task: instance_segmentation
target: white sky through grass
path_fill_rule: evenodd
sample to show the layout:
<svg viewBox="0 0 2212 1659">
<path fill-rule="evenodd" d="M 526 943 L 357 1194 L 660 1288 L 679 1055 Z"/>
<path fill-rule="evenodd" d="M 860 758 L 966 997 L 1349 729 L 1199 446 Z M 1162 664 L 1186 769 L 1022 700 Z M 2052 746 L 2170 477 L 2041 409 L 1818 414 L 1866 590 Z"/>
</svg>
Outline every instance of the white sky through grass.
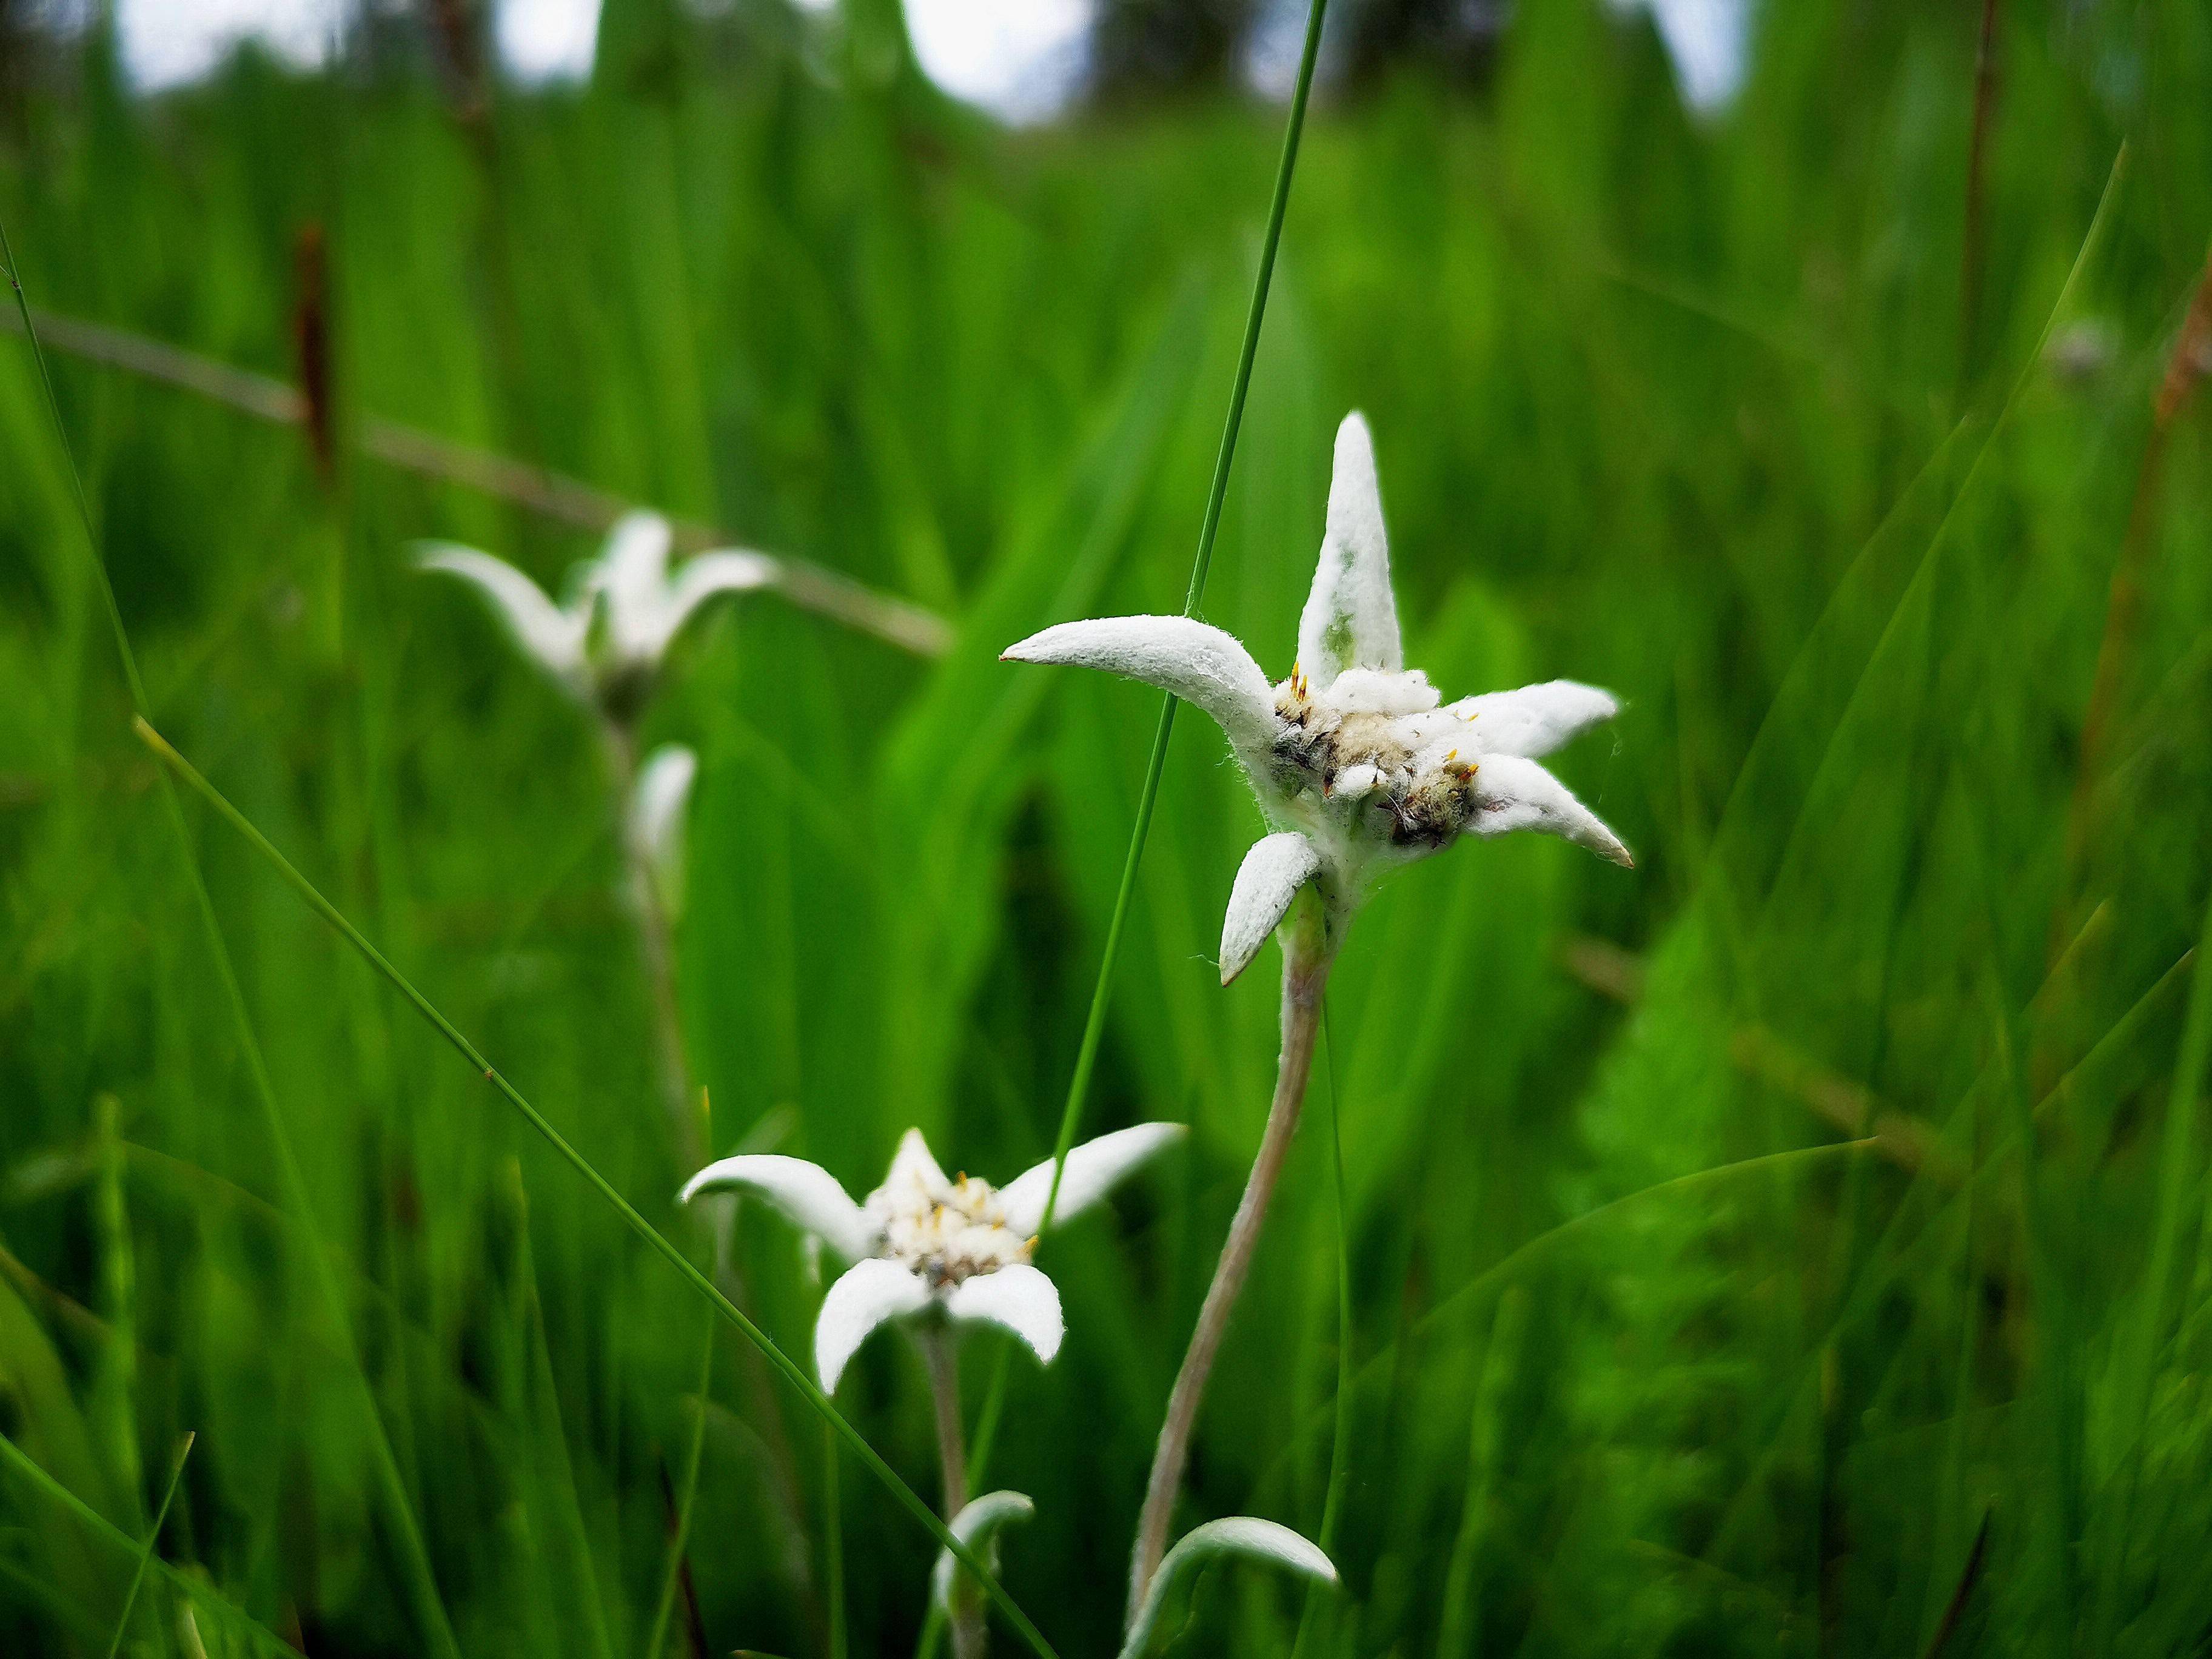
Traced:
<svg viewBox="0 0 2212 1659">
<path fill-rule="evenodd" d="M 154 91 L 199 80 L 217 67 L 242 40 L 252 40 L 285 62 L 307 69 L 324 62 L 337 41 L 350 7 L 347 0 L 117 0 L 113 15 L 122 59 L 131 82 L 142 90 Z"/>
<path fill-rule="evenodd" d="M 495 20 L 496 45 L 502 65 L 517 79 L 530 82 L 589 80 L 595 56 L 601 0 L 500 0 Z"/>
<path fill-rule="evenodd" d="M 1088 40 L 1097 0 L 904 0 L 909 33 L 921 68 L 945 92 L 1017 125 L 1049 120 L 1080 94 L 1089 68 Z M 188 83 L 211 73 L 240 43 L 251 40 L 289 64 L 308 69 L 325 61 L 340 40 L 356 0 L 116 0 L 115 15 L 124 61 L 132 84 L 147 92 Z M 1618 13 L 1648 10 L 1670 55 L 1686 104 L 1705 113 L 1732 100 L 1746 73 L 1751 0 L 1608 0 Z M 602 0 L 496 0 L 493 34 L 506 72 L 524 82 L 586 80 L 592 72 Z M 1247 52 L 1246 74 L 1256 90 L 1285 97 L 1295 73 L 1304 0 L 1267 0 Z M 804 11 L 827 12 L 837 0 L 791 0 Z"/>
<path fill-rule="evenodd" d="M 908 31 L 921 69 L 945 92 L 1017 125 L 1043 121 L 1059 112 L 1080 91 L 1088 66 L 1088 38 L 1093 18 L 1092 0 L 905 0 Z"/>
</svg>

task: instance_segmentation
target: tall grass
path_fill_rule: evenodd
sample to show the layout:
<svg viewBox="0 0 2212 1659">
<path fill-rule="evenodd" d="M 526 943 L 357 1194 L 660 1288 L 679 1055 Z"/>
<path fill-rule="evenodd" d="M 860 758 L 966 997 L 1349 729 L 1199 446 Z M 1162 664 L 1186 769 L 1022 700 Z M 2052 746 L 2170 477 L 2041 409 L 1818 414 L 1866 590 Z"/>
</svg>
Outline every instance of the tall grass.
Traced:
<svg viewBox="0 0 2212 1659">
<path fill-rule="evenodd" d="M 1340 1352 L 1334 1152 L 1317 1115 L 1296 1148 L 1200 1425 L 1186 1513 L 1267 1515 L 1318 1534 L 1342 1366 L 1351 1448 L 1333 1552 L 1346 1591 L 1306 1654 L 2193 1652 L 2212 1630 L 2211 1218 L 2200 950 L 2212 884 L 2212 477 L 2200 368 L 2174 351 L 2212 240 L 2212 22 L 2185 0 L 1997 8 L 1972 340 L 1965 338 L 1978 9 L 1813 3 L 1766 8 L 1737 106 L 1709 124 L 1684 116 L 1649 25 L 1576 0 L 1517 7 L 1480 85 L 1382 78 L 1317 101 L 1260 342 L 1205 613 L 1243 638 L 1287 640 L 1319 539 L 1328 434 L 1362 406 L 1375 424 L 1411 658 L 1462 691 L 1567 673 L 1619 690 L 1620 732 L 1565 775 L 1638 850 L 1632 880 L 1567 848 L 1503 842 L 1432 861 L 1374 902 L 1332 986 L 1353 1352 Z M 1005 644 L 1060 617 L 1158 607 L 1184 587 L 1231 381 L 1282 112 L 1228 97 L 1010 135 L 779 9 L 717 21 L 609 0 L 608 52 L 588 91 L 500 94 L 481 138 L 404 53 L 326 77 L 251 63 L 155 106 L 92 57 L 0 136 L 0 208 L 44 304 L 291 379 L 294 242 L 325 228 L 340 436 L 388 419 L 550 466 L 819 562 L 951 619 L 956 643 L 933 663 L 764 595 L 721 611 L 687 641 L 646 738 L 683 738 L 702 757 L 678 947 L 685 1026 L 720 1149 L 773 1141 L 864 1188 L 914 1123 L 1002 1177 L 1051 1152 L 1134 815 L 1156 705 L 1119 684 L 1000 667 Z M 700 1397 L 701 1311 L 212 819 L 188 814 L 198 861 L 297 1163 L 298 1203 L 161 808 L 156 764 L 131 732 L 63 461 L 21 345 L 0 340 L 0 1652 L 105 1653 L 124 1613 L 163 1482 L 195 1433 L 124 1650 L 422 1652 L 380 1425 L 458 1646 L 468 1654 L 910 1648 L 934 1547 L 732 1349 Z M 153 721 L 664 1231 L 680 1170 L 654 1093 L 651 994 L 637 969 L 589 732 L 465 597 L 406 569 L 427 534 L 515 556 L 547 580 L 590 538 L 501 501 L 368 460 L 325 482 L 301 437 L 108 370 L 56 363 Z M 1163 1116 L 1194 1126 L 1190 1151 L 1043 1247 L 1070 1335 L 1048 1370 L 1015 1354 L 991 1483 L 1037 1501 L 1003 1577 L 1062 1651 L 1106 1652 L 1158 1412 L 1266 1109 L 1275 1008 L 1265 975 L 1215 988 L 1211 948 L 1254 816 L 1210 733 L 1185 721 L 1165 761 L 1083 1129 Z M 896 1345 L 868 1349 L 839 1404 L 910 1483 L 932 1468 L 923 1378 Z M 732 1241 L 764 1328 L 801 1348 L 819 1294 L 790 1230 L 742 1213 Z M 1227 1579 L 1202 1596 L 1187 1651 L 1290 1650 L 1301 1607 L 1290 1591 Z M 2083 744 L 2112 579 L 2127 554 L 2142 601 Z"/>
</svg>

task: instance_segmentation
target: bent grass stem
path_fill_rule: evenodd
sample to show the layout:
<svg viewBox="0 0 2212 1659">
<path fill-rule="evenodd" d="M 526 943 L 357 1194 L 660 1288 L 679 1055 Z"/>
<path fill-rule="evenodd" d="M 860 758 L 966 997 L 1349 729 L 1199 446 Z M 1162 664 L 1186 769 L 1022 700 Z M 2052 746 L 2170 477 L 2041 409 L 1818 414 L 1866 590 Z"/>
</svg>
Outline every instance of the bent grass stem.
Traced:
<svg viewBox="0 0 2212 1659">
<path fill-rule="evenodd" d="M 845 1442 L 890 1494 L 972 1573 L 1039 1659 L 1058 1659 L 1051 1645 L 974 1552 L 965 1546 L 836 1407 L 815 1382 L 668 1238 L 643 1217 L 397 968 L 224 796 L 141 715 L 134 718 L 134 729 L 151 750 L 243 837 L 330 927 L 410 1005 L 647 1244 L 755 1347 Z"/>
</svg>

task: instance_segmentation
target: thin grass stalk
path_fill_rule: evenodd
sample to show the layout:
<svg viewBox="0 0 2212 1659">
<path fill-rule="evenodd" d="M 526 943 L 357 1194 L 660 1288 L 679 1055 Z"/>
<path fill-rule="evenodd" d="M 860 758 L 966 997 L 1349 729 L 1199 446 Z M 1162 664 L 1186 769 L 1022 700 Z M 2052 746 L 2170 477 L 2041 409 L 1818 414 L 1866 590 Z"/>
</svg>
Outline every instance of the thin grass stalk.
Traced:
<svg viewBox="0 0 2212 1659">
<path fill-rule="evenodd" d="M 1237 368 L 1183 610 L 1185 616 L 1195 615 L 1203 599 L 1255 358 L 1312 84 L 1328 0 L 1310 0 L 1301 61 L 1290 107 Z M 1170 694 L 1164 697 L 1143 782 L 1136 817 L 1054 1147 L 1054 1172 L 1038 1231 L 1041 1234 L 1052 1225 L 1066 1159 L 1076 1139 L 1098 1053 L 1122 937 L 1152 818 L 1179 701 Z M 1010 1355 L 1002 1350 L 981 1411 L 969 1470 L 971 1484 L 981 1486 L 1003 1412 Z"/>
<path fill-rule="evenodd" d="M 662 1659 L 674 1603 L 684 1573 L 690 1529 L 702 1466 L 716 1331 L 711 1320 L 705 1331 L 696 1390 L 693 1430 L 685 1460 L 684 1478 L 669 1544 L 669 1557 L 645 1654 L 647 1659 Z"/>
<path fill-rule="evenodd" d="M 438 1032 L 630 1229 L 755 1347 L 854 1452 L 889 1492 L 971 1573 L 1040 1659 L 1058 1659 L 1052 1646 L 972 1550 L 963 1544 L 836 1408 L 817 1383 L 663 1233 L 648 1221 L 459 1030 L 225 797 L 141 715 L 132 722 L 142 741 L 262 856 L 291 888 Z"/>
<path fill-rule="evenodd" d="M 1985 179 L 1987 149 L 1996 93 L 1996 38 L 2000 0 L 1982 0 L 1977 44 L 1972 110 L 1963 217 L 1957 396 L 1962 404 L 1972 380 L 1985 262 Z"/>
<path fill-rule="evenodd" d="M 1332 1559 L 1348 1480 L 1353 1374 L 1353 1327 L 1348 1237 L 1348 1210 L 1341 1131 L 1341 1112 L 1333 1033 L 1324 1000 L 1322 1012 L 1322 1039 L 1328 1090 L 1337 1299 L 1337 1355 L 1334 1418 L 1329 1466 L 1318 1544 Z M 1291 1659 L 1301 1659 L 1311 1629 L 1322 1613 L 1325 1597 L 1334 1600 L 1335 1589 L 1316 1583 L 1308 1587 Z"/>
<path fill-rule="evenodd" d="M 106 1654 L 106 1659 L 116 1659 L 128 1627 L 149 1563 L 153 1558 L 185 1465 L 196 1439 L 196 1431 L 186 1431 L 175 1454 L 163 1496 L 145 1538 Z"/>
<path fill-rule="evenodd" d="M 312 1277 L 339 1351 L 357 1384 L 379 1480 L 397 1533 L 409 1594 L 427 1642 L 444 1659 L 461 1659 L 417 1518 L 352 1330 L 349 1312 L 317 1226 L 307 1185 L 279 1107 L 244 993 L 193 850 L 190 830 L 171 780 L 164 773 L 157 792 L 205 935 L 267 1133 L 276 1152 L 287 1200 L 307 1240 Z M 4 224 L 0 222 L 0 252 L 64 459 L 91 569 L 126 681 L 137 725 L 145 727 L 151 704 L 113 591 L 84 485 Z"/>
<path fill-rule="evenodd" d="M 1127 1618 L 1132 1627 L 1164 1554 L 1173 1512 L 1203 1395 L 1231 1316 L 1249 1271 L 1256 1244 L 1299 1119 L 1320 1024 L 1322 1000 L 1334 953 L 1334 932 L 1319 898 L 1309 887 L 1301 894 L 1285 926 L 1281 1017 L 1281 1050 L 1275 1088 L 1261 1145 L 1170 1394 L 1151 1470 L 1133 1554 Z"/>
<path fill-rule="evenodd" d="M 170 1586 L 190 1606 L 190 1597 L 200 1597 L 250 1638 L 253 1646 L 282 1659 L 300 1659 L 295 1650 L 234 1604 L 215 1594 L 203 1577 L 198 1577 L 168 1564 L 143 1542 L 130 1536 L 68 1488 L 9 1437 L 0 1434 L 0 1458 L 40 1493 L 70 1515 L 93 1535 L 112 1549 L 130 1554 Z"/>
</svg>

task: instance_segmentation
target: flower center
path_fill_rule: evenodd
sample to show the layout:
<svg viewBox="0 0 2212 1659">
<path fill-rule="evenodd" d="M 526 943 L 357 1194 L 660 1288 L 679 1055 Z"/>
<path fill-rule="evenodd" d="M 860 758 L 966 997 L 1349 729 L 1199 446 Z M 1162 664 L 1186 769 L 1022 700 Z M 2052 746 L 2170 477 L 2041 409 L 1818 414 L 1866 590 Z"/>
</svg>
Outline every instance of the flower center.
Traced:
<svg viewBox="0 0 2212 1659">
<path fill-rule="evenodd" d="M 1441 848 L 1456 836 L 1478 810 L 1477 752 L 1468 718 L 1437 707 L 1437 696 L 1421 674 L 1347 670 L 1326 690 L 1317 691 L 1296 668 L 1275 690 L 1274 782 L 1283 793 L 1334 822 L 1344 833 L 1412 851 Z"/>
<path fill-rule="evenodd" d="M 995 1188 L 981 1179 L 963 1176 L 941 1185 L 918 1178 L 881 1188 L 869 1200 L 883 1223 L 886 1255 L 936 1284 L 952 1284 L 1028 1260 L 1034 1241 L 1005 1224 L 1004 1206 Z"/>
</svg>

